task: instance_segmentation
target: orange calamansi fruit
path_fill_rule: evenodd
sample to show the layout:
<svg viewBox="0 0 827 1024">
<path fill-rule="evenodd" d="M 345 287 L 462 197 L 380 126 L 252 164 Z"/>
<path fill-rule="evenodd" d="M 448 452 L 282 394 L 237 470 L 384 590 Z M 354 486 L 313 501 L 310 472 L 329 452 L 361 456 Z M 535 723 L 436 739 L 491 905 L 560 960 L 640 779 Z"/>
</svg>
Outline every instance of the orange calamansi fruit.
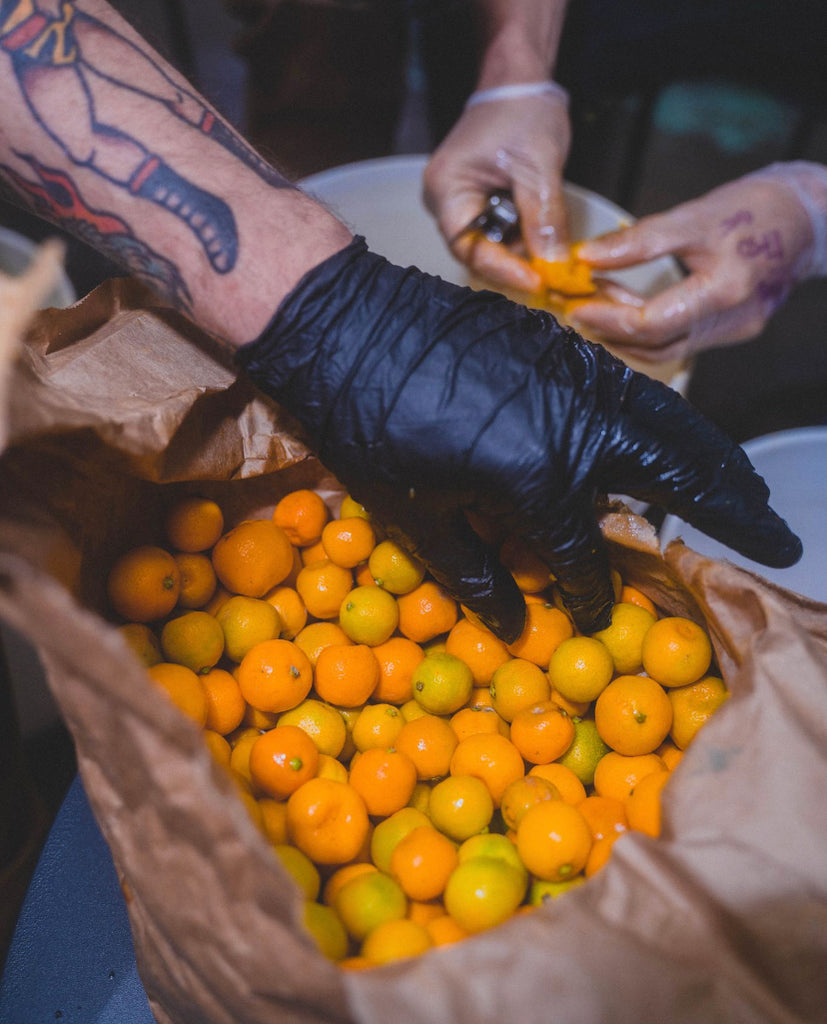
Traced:
<svg viewBox="0 0 827 1024">
<path fill-rule="evenodd" d="M 315 668 L 315 688 L 320 698 L 338 706 L 347 707 L 358 707 L 364 704 L 375 688 L 380 676 L 379 665 L 371 648 L 365 644 L 333 644 L 322 649 L 317 658 Z"/>
<path fill-rule="evenodd" d="M 330 960 L 342 964 L 347 957 L 348 943 L 347 933 L 334 909 L 309 898 L 305 903 L 303 923 L 306 929 L 310 933 L 321 953 Z"/>
<path fill-rule="evenodd" d="M 447 634 L 458 621 L 458 609 L 456 601 L 438 584 L 431 580 L 426 580 L 417 587 L 397 599 L 398 611 L 398 628 L 403 635 L 420 644 L 426 643 L 443 634 Z"/>
<path fill-rule="evenodd" d="M 161 633 L 161 647 L 167 661 L 185 665 L 198 674 L 203 674 L 215 666 L 224 652 L 224 635 L 217 620 L 206 612 L 195 610 L 172 619 L 166 622 Z"/>
<path fill-rule="evenodd" d="M 527 775 L 513 781 L 506 787 L 501 800 L 500 811 L 507 828 L 516 831 L 523 816 L 529 808 L 538 803 L 548 800 L 561 800 L 561 793 L 554 784 L 538 776 Z"/>
<path fill-rule="evenodd" d="M 570 716 L 552 700 L 546 700 L 520 709 L 512 718 L 509 738 L 525 760 L 536 765 L 554 761 L 565 753 L 575 738 L 575 726 Z"/>
<path fill-rule="evenodd" d="M 646 754 L 655 751 L 666 738 L 672 724 L 672 705 L 663 687 L 648 676 L 636 675 L 619 675 L 602 692 L 595 703 L 595 722 L 599 735 L 613 750 L 626 755 Z"/>
<path fill-rule="evenodd" d="M 426 927 L 408 919 L 400 919 L 386 922 L 378 926 L 369 933 L 362 944 L 361 956 L 372 965 L 382 965 L 420 955 L 432 947 L 433 943 Z"/>
<path fill-rule="evenodd" d="M 510 740 L 499 734 L 478 734 L 469 736 L 457 744 L 450 761 L 450 774 L 455 775 L 471 775 L 481 779 L 487 786 L 496 807 L 499 807 L 504 792 L 509 783 L 525 775 L 525 767 L 522 757 L 517 749 Z"/>
<path fill-rule="evenodd" d="M 657 609 L 654 603 L 650 598 L 637 588 L 623 583 L 619 597 L 619 603 L 629 603 L 634 604 L 647 610 L 657 619 Z"/>
<path fill-rule="evenodd" d="M 607 647 L 595 638 L 586 636 L 574 636 L 561 642 L 551 656 L 548 671 L 549 679 L 552 687 L 557 690 L 567 699 L 577 701 L 594 701 L 610 681 L 614 673 L 614 663 Z"/>
<path fill-rule="evenodd" d="M 395 542 L 390 540 L 384 540 L 377 544 L 371 552 L 368 559 L 368 569 L 375 584 L 395 595 L 407 594 L 421 584 L 425 573 L 425 567 L 420 561 Z"/>
<path fill-rule="evenodd" d="M 613 606 L 610 625 L 604 629 L 593 634 L 595 638 L 601 641 L 608 649 L 612 657 L 616 673 L 628 675 L 639 672 L 642 667 L 642 649 L 644 636 L 656 619 L 655 615 L 639 605 L 630 603 L 618 603 Z"/>
<path fill-rule="evenodd" d="M 200 496 L 189 496 L 177 500 L 169 509 L 165 518 L 165 534 L 174 551 L 191 553 L 203 552 L 213 547 L 220 537 L 224 527 L 224 520 L 222 510 L 217 502 Z"/>
<path fill-rule="evenodd" d="M 212 561 L 217 576 L 222 585 L 233 593 L 260 598 L 285 579 L 293 565 L 293 548 L 285 532 L 270 519 L 254 519 L 244 521 L 220 537 L 212 550 Z"/>
<path fill-rule="evenodd" d="M 447 881 L 444 896 L 444 903 L 449 915 L 464 932 L 472 934 L 477 933 L 502 923 L 512 916 L 520 905 L 525 895 L 527 884 L 527 876 L 502 858 L 481 856 L 470 858 L 457 865 Z"/>
<path fill-rule="evenodd" d="M 379 664 L 380 677 L 372 696 L 375 700 L 400 706 L 413 698 L 412 680 L 413 672 L 424 657 L 424 653 L 421 646 L 403 636 L 391 636 L 387 641 L 373 647 L 373 652 Z"/>
<path fill-rule="evenodd" d="M 229 743 L 224 736 L 208 728 L 204 728 L 203 733 L 204 740 L 214 760 L 225 768 L 229 770 L 231 758 L 231 749 Z"/>
<path fill-rule="evenodd" d="M 487 687 L 495 670 L 511 658 L 506 645 L 489 630 L 483 626 L 474 624 L 468 619 L 463 617 L 457 621 L 446 637 L 445 650 L 465 662 L 471 671 L 475 687 Z"/>
<path fill-rule="evenodd" d="M 297 647 L 301 649 L 311 663 L 315 667 L 319 655 L 325 647 L 333 645 L 347 645 L 352 643 L 341 628 L 335 623 L 327 621 L 310 623 L 300 630 L 294 641 Z"/>
<path fill-rule="evenodd" d="M 594 772 L 594 788 L 598 795 L 612 797 L 624 803 L 630 792 L 645 776 L 654 772 L 666 770 L 661 758 L 654 753 L 638 755 L 624 755 L 610 750 L 598 763 Z"/>
<path fill-rule="evenodd" d="M 227 657 L 239 664 L 248 652 L 259 643 L 279 638 L 282 624 L 279 614 L 273 605 L 263 599 L 239 595 L 234 595 L 224 604 L 215 617 L 223 633 Z"/>
<path fill-rule="evenodd" d="M 261 711 L 282 712 L 294 707 L 307 697 L 313 682 L 313 669 L 307 657 L 297 645 L 288 640 L 274 639 L 257 644 L 245 655 L 237 669 L 236 674 L 242 694 L 247 702 Z"/>
<path fill-rule="evenodd" d="M 450 724 L 459 741 L 476 733 L 492 733 L 497 732 L 505 736 L 510 736 L 509 726 L 492 707 L 476 707 L 464 706 L 452 715 L 450 719 Z"/>
<path fill-rule="evenodd" d="M 162 688 L 180 711 L 202 728 L 205 726 L 208 713 L 208 700 L 201 679 L 195 672 L 183 665 L 167 662 L 161 662 L 147 668 L 147 672 L 155 683 Z"/>
<path fill-rule="evenodd" d="M 244 716 L 246 705 L 237 681 L 232 674 L 220 668 L 214 668 L 202 676 L 202 684 L 207 698 L 208 708 L 206 728 L 224 736 L 240 726 Z"/>
<path fill-rule="evenodd" d="M 449 774 L 452 756 L 459 742 L 449 723 L 441 717 L 426 713 L 416 718 L 407 721 L 396 737 L 395 747 L 409 756 L 416 766 L 418 779 L 422 781 L 443 778 Z"/>
<path fill-rule="evenodd" d="M 301 548 L 307 547 L 320 541 L 323 529 L 330 516 L 328 508 L 319 494 L 309 489 L 302 488 L 288 493 L 278 501 L 273 512 L 273 520 L 285 533 L 292 544 Z"/>
<path fill-rule="evenodd" d="M 487 787 L 481 779 L 468 775 L 452 775 L 437 783 L 431 790 L 427 812 L 434 826 L 452 840 L 460 843 L 489 827 L 494 811 L 493 800 Z"/>
<path fill-rule="evenodd" d="M 609 751 L 609 747 L 600 737 L 593 719 L 573 719 L 575 730 L 574 739 L 563 755 L 558 758 L 557 762 L 572 770 L 584 786 L 589 786 L 593 784 L 596 767 Z"/>
<path fill-rule="evenodd" d="M 673 716 L 670 734 L 676 746 L 682 751 L 686 748 L 699 730 L 728 698 L 729 693 L 722 679 L 716 676 L 706 676 L 695 682 L 686 686 L 673 688 L 668 691 L 668 697 L 672 706 Z"/>
<path fill-rule="evenodd" d="M 337 758 L 344 748 L 347 737 L 347 729 L 344 718 L 338 709 L 325 702 L 312 698 L 308 698 L 279 716 L 278 725 L 291 724 L 301 729 L 311 738 L 320 754 Z"/>
<path fill-rule="evenodd" d="M 553 763 L 536 765 L 529 770 L 529 775 L 543 778 L 554 784 L 564 801 L 575 806 L 586 797 L 586 788 L 572 769 L 558 762 Z"/>
<path fill-rule="evenodd" d="M 280 638 L 293 640 L 306 625 L 308 616 L 308 611 L 302 599 L 295 588 L 283 584 L 277 586 L 265 595 L 264 600 L 276 609 L 281 623 Z"/>
<path fill-rule="evenodd" d="M 310 858 L 296 847 L 286 843 L 274 845 L 274 852 L 284 868 L 291 876 L 298 886 L 307 900 L 316 900 L 319 894 L 321 883 L 321 877 L 317 867 L 313 863 Z"/>
<path fill-rule="evenodd" d="M 322 900 L 326 905 L 333 906 L 338 893 L 346 882 L 360 874 L 378 871 L 377 867 L 370 862 L 358 861 L 336 868 L 324 883 L 322 891 Z"/>
<path fill-rule="evenodd" d="M 180 582 L 178 601 L 179 606 L 186 609 L 203 609 L 213 596 L 217 586 L 217 581 L 210 557 L 202 553 L 175 553 L 174 557 L 179 570 Z"/>
<path fill-rule="evenodd" d="M 548 701 L 550 696 L 550 686 L 548 676 L 538 665 L 522 658 L 514 657 L 499 667 L 493 674 L 489 688 L 494 709 L 509 724 L 520 710 L 535 704 Z"/>
<path fill-rule="evenodd" d="M 366 704 L 360 710 L 351 730 L 352 739 L 357 750 L 361 752 L 376 748 L 388 749 L 393 746 L 405 722 L 400 710 L 394 705 L 379 702 Z"/>
<path fill-rule="evenodd" d="M 249 764 L 251 778 L 256 787 L 271 797 L 282 799 L 293 793 L 302 785 L 314 777 L 318 766 L 318 750 L 306 732 L 294 725 L 278 725 L 273 729 L 261 734 L 251 746 Z"/>
<path fill-rule="evenodd" d="M 399 620 L 399 612 L 396 599 L 388 592 L 373 584 L 355 587 L 345 596 L 340 605 L 338 622 L 342 629 L 354 643 L 375 646 L 385 643 L 395 631 Z"/>
<path fill-rule="evenodd" d="M 399 883 L 408 898 L 421 901 L 435 899 L 442 894 L 452 871 L 457 865 L 457 847 L 449 838 L 430 824 L 412 829 L 395 845 L 390 862 L 391 874 Z"/>
<path fill-rule="evenodd" d="M 656 837 L 661 833 L 661 794 L 670 777 L 669 771 L 657 771 L 646 775 L 637 782 L 626 800 L 625 806 L 629 828 Z"/>
<path fill-rule="evenodd" d="M 370 839 L 370 857 L 372 862 L 380 872 L 389 876 L 392 853 L 397 843 L 414 828 L 431 824 L 425 812 L 411 806 L 406 806 L 388 816 L 376 824 Z"/>
<path fill-rule="evenodd" d="M 595 793 L 585 798 L 577 804 L 577 808 L 587 821 L 595 841 L 608 836 L 615 837 L 628 829 L 628 820 L 624 803 L 613 797 L 601 796 Z"/>
<path fill-rule="evenodd" d="M 384 871 L 365 871 L 356 874 L 346 880 L 338 889 L 333 898 L 333 905 L 349 935 L 359 943 L 384 922 L 404 919 L 407 912 L 408 901 L 399 883 Z"/>
<path fill-rule="evenodd" d="M 386 817 L 406 806 L 412 795 L 417 781 L 416 769 L 412 761 L 402 752 L 375 747 L 363 751 L 353 762 L 349 775 L 349 783 L 361 796 L 370 815 Z"/>
<path fill-rule="evenodd" d="M 143 665 L 147 667 L 161 662 L 163 658 L 159 640 L 151 628 L 146 623 L 126 623 L 118 627 L 119 632 L 123 635 L 128 645 Z"/>
<path fill-rule="evenodd" d="M 291 841 L 319 865 L 337 865 L 352 861 L 360 852 L 369 833 L 369 820 L 364 801 L 351 785 L 334 780 L 319 777 L 308 780 L 288 797 L 287 817 L 288 831 Z"/>
<path fill-rule="evenodd" d="M 526 619 L 522 635 L 506 648 L 513 656 L 533 663 L 546 671 L 552 655 L 562 642 L 573 636 L 573 625 L 568 616 L 558 608 L 545 603 L 531 602 L 526 605 Z"/>
<path fill-rule="evenodd" d="M 336 519 L 327 523 L 322 532 L 321 541 L 327 557 L 334 563 L 348 569 L 352 569 L 366 561 L 376 545 L 376 538 L 371 522 L 361 517 L 357 516 L 343 519 Z"/>
<path fill-rule="evenodd" d="M 516 843 L 521 859 L 531 874 L 538 878 L 554 881 L 563 881 L 580 873 L 585 867 L 592 844 L 592 836 L 588 823 L 578 809 L 560 800 L 547 800 L 535 804 L 526 810 L 521 819 L 517 831 Z"/>
<path fill-rule="evenodd" d="M 439 715 L 451 715 L 465 705 L 473 690 L 473 677 L 470 669 L 461 659 L 444 651 L 437 651 L 423 658 L 414 670 L 412 677 L 413 697 L 428 713 Z"/>
<path fill-rule="evenodd" d="M 370 515 L 367 509 L 352 496 L 348 494 L 342 499 L 339 510 L 339 518 L 349 518 L 355 516 L 360 516 L 363 518 L 370 519 Z"/>
<path fill-rule="evenodd" d="M 107 577 L 107 593 L 111 606 L 117 614 L 128 621 L 144 623 L 160 620 L 169 614 L 177 604 L 180 588 L 180 572 L 172 554 L 158 546 L 144 545 L 129 550 L 116 560 Z"/>
<path fill-rule="evenodd" d="M 265 836 L 272 845 L 278 845 L 287 843 L 286 802 L 269 797 L 260 797 L 258 801 L 262 820 L 262 829 Z"/>
<path fill-rule="evenodd" d="M 443 946 L 457 942 L 469 936 L 470 932 L 463 928 L 447 912 L 424 923 L 434 946 Z"/>
<path fill-rule="evenodd" d="M 679 616 L 671 616 L 660 619 L 653 623 L 643 639 L 642 656 L 643 666 L 648 675 L 665 687 L 685 686 L 695 682 L 707 673 L 712 659 L 712 646 L 706 631 L 692 620 Z"/>
</svg>

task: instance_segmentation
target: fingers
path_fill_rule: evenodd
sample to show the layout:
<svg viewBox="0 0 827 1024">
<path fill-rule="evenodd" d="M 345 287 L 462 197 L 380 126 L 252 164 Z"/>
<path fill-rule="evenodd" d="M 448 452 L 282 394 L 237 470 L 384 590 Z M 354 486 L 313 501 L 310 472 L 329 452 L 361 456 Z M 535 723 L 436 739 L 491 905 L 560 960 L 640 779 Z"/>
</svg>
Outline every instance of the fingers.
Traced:
<svg viewBox="0 0 827 1024">
<path fill-rule="evenodd" d="M 716 540 L 761 564 L 778 568 L 790 566 L 801 557 L 801 541 L 769 505 L 769 490 L 740 448 L 671 389 L 643 375 L 633 374 L 602 456 L 598 482 L 601 488 L 658 504 Z"/>
<path fill-rule="evenodd" d="M 456 509 L 432 511 L 419 498 L 412 501 L 397 497 L 396 502 L 367 496 L 367 506 L 386 528 L 388 533 L 423 562 L 433 577 L 459 602 L 476 614 L 491 631 L 506 643 L 514 642 L 522 634 L 525 618 L 525 600 L 511 574 L 500 562 L 494 550 L 486 544 L 472 528 L 462 512 Z"/>
<path fill-rule="evenodd" d="M 537 553 L 550 568 L 555 578 L 555 584 L 565 605 L 579 630 L 584 633 L 591 633 L 606 627 L 610 620 L 614 597 L 608 556 L 593 509 L 585 507 L 574 513 L 557 518 L 552 527 L 546 522 L 523 522 L 522 531 Z"/>
<path fill-rule="evenodd" d="M 473 233 L 457 240 L 451 247 L 457 257 L 489 285 L 533 294 L 538 292 L 541 286 L 540 276 L 525 260 L 514 253 L 507 246 L 492 241 L 477 233 Z"/>
<path fill-rule="evenodd" d="M 772 308 L 759 295 L 746 293 L 741 280 L 730 280 L 728 288 L 709 280 L 707 274 L 693 274 L 638 306 L 627 303 L 596 300 L 583 302 L 569 315 L 569 320 L 577 329 L 623 346 L 631 354 L 657 361 L 675 357 L 680 342 L 681 355 L 754 337 L 763 327 Z"/>
<path fill-rule="evenodd" d="M 689 203 L 662 214 L 655 214 L 645 217 L 631 225 L 579 243 L 576 250 L 577 257 L 600 269 L 616 269 L 632 266 L 663 256 L 680 252 L 695 241 L 697 232 L 696 228 L 687 215 Z"/>
</svg>

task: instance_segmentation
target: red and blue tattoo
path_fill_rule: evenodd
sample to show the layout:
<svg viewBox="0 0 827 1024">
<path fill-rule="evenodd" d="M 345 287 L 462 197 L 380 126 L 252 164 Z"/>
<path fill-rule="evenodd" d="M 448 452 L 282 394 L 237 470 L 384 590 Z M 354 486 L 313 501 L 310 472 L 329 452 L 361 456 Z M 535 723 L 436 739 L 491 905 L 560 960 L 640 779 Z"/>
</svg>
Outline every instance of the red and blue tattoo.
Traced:
<svg viewBox="0 0 827 1024">
<path fill-rule="evenodd" d="M 34 119 L 76 166 L 87 168 L 138 197 L 160 206 L 185 223 L 197 238 L 215 273 L 226 274 L 237 264 L 238 236 L 234 215 L 228 204 L 219 196 L 202 187 L 177 170 L 131 131 L 129 125 L 110 123 L 103 112 L 114 91 L 126 90 L 161 104 L 183 122 L 234 155 L 273 187 L 290 187 L 288 182 L 195 95 L 180 86 L 143 49 L 104 23 L 79 9 L 73 0 L 0 0 L 0 48 L 8 55 L 23 98 Z M 67 121 L 59 114 L 67 102 L 85 116 Z M 28 159 L 43 186 L 43 168 Z M 66 176 L 63 184 L 77 196 L 78 190 Z M 86 215 L 77 223 L 94 223 Z M 11 181 L 19 192 L 20 181 Z M 135 238 L 128 230 L 122 237 Z"/>
</svg>

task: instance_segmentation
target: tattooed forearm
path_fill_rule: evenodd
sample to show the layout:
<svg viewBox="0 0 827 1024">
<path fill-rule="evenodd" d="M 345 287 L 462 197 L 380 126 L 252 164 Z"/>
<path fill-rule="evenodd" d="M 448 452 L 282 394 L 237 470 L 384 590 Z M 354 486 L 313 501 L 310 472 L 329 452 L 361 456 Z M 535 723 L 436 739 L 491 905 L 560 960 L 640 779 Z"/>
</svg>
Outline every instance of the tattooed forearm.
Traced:
<svg viewBox="0 0 827 1024">
<path fill-rule="evenodd" d="M 42 0 L 0 0 L 0 47 L 8 54 L 21 94 L 36 124 L 52 138 L 75 165 L 86 167 L 134 195 L 160 206 L 184 222 L 198 239 L 214 271 L 222 275 L 234 269 L 239 249 L 235 216 L 226 201 L 175 168 L 128 118 L 115 124 L 100 111 L 118 108 L 117 93 L 134 93 L 162 105 L 177 118 L 236 157 L 273 187 L 285 187 L 289 184 L 202 101 L 171 78 L 150 54 L 108 25 L 81 10 L 70 0 L 49 4 Z M 61 113 L 69 101 L 76 116 L 66 119 Z"/>
<path fill-rule="evenodd" d="M 301 275 L 347 243 L 352 235 L 343 223 L 289 182 L 255 152 L 105 0 L 0 0 L 0 189 L 80 237 L 151 284 L 203 328 L 237 346 L 257 335 Z"/>
<path fill-rule="evenodd" d="M 42 166 L 33 156 L 16 153 L 30 168 L 32 177 L 25 177 L 9 166 L 0 164 L 0 191 L 11 201 L 28 206 L 37 214 L 73 234 L 145 282 L 174 306 L 187 314 L 191 313 L 191 296 L 181 275 L 173 263 L 153 250 L 138 238 L 120 217 L 91 207 L 84 200 L 75 183 L 63 171 Z"/>
</svg>

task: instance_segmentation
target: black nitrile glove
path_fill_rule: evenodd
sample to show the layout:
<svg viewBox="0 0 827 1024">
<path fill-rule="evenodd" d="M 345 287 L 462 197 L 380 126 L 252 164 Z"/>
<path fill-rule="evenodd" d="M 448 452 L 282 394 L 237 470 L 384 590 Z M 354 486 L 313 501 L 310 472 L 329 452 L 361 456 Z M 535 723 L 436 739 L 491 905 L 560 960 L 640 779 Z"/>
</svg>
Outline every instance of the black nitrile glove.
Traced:
<svg viewBox="0 0 827 1024">
<path fill-rule="evenodd" d="M 286 298 L 263 335 L 240 350 L 237 358 L 255 383 L 299 419 L 321 460 L 361 504 L 423 561 L 435 578 L 508 642 L 521 634 L 525 603 L 510 574 L 466 522 L 464 509 L 490 514 L 528 541 L 553 571 L 562 597 L 582 632 L 607 626 L 613 599 L 607 556 L 596 520 L 596 495 L 615 491 L 660 505 L 746 556 L 770 566 L 791 566 L 800 556 L 802 544 L 767 504 L 768 490 L 741 450 L 668 387 L 631 370 L 600 346 L 588 343 L 544 312 L 527 309 L 499 295 L 455 286 L 413 268 L 403 269 L 372 253 L 360 238 L 309 272 Z"/>
</svg>

